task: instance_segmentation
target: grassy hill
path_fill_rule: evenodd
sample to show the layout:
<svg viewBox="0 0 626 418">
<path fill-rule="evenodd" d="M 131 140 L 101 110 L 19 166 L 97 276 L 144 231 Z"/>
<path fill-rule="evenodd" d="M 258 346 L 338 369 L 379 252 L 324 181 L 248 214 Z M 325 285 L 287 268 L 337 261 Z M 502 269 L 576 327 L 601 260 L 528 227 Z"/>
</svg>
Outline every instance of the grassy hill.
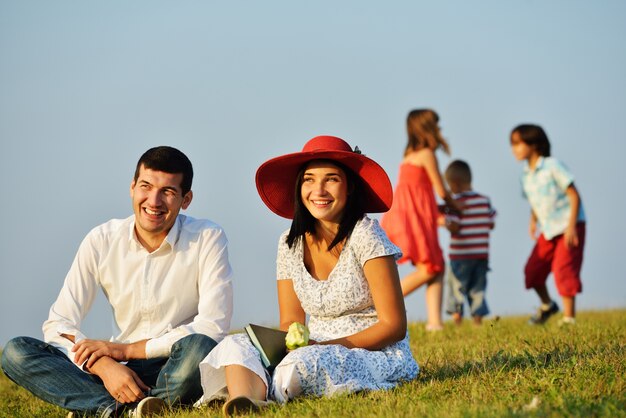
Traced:
<svg viewBox="0 0 626 418">
<path fill-rule="evenodd" d="M 280 406 L 273 406 L 263 411 L 262 417 L 344 417 L 349 418 L 372 417 L 487 417 L 520 416 L 559 417 L 563 416 L 606 417 L 626 416 L 626 310 L 580 312 L 575 327 L 558 327 L 555 320 L 542 327 L 526 326 L 526 317 L 509 317 L 498 320 L 487 320 L 481 328 L 467 323 L 458 328 L 449 323 L 442 333 L 426 333 L 421 323 L 411 323 L 409 329 L 414 354 L 422 370 L 418 379 L 393 390 L 341 396 L 329 399 L 306 398 Z M 64 417 L 65 410 L 45 404 L 11 382 L 0 372 L 0 417 Z M 176 410 L 166 416 L 185 418 L 221 416 L 220 404 L 191 411 Z"/>
</svg>

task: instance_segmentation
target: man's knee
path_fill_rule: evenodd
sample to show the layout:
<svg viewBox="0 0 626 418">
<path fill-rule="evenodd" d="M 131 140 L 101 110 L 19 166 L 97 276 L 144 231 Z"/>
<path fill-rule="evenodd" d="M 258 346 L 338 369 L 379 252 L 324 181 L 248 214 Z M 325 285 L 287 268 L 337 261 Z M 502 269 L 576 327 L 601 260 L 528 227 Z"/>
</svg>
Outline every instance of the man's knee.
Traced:
<svg viewBox="0 0 626 418">
<path fill-rule="evenodd" d="M 174 344 L 172 348 L 172 353 L 177 352 L 182 354 L 186 357 L 197 358 L 199 357 L 199 361 L 203 359 L 218 343 L 210 337 L 203 334 L 191 334 L 181 339 Z"/>
<path fill-rule="evenodd" d="M 202 334 L 192 334 L 183 338 L 175 343 L 172 348 L 171 359 L 177 359 L 177 369 L 176 374 L 181 378 L 188 376 L 196 376 L 199 364 L 217 344 L 212 338 Z"/>
<path fill-rule="evenodd" d="M 43 346 L 44 343 L 36 339 L 29 337 L 17 337 L 10 340 L 3 349 L 1 362 L 2 368 L 7 375 L 11 375 L 11 371 L 16 370 L 24 369 L 28 367 L 27 362 L 29 355 L 39 346 Z"/>
<path fill-rule="evenodd" d="M 202 394 L 202 389 L 200 381 L 200 377 L 199 364 L 206 356 L 217 344 L 213 339 L 205 335 L 199 334 L 191 334 L 177 341 L 172 347 L 170 358 L 158 378 L 156 387 L 152 391 L 152 396 L 158 396 L 172 404 L 180 403 L 185 404 L 191 404 L 197 400 Z"/>
</svg>

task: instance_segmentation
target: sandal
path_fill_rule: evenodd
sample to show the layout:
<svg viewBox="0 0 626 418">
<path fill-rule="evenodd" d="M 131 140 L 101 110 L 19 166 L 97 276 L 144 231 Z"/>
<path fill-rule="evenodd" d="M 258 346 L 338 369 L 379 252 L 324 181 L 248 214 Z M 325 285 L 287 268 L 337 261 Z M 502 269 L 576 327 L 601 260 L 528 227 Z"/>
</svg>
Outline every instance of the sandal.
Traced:
<svg viewBox="0 0 626 418">
<path fill-rule="evenodd" d="M 255 413 L 259 412 L 261 408 L 267 406 L 268 402 L 259 400 L 254 400 L 244 396 L 240 396 L 238 397 L 232 398 L 226 402 L 223 406 L 222 411 L 226 417 L 234 416 L 238 414 L 244 414 Z"/>
</svg>

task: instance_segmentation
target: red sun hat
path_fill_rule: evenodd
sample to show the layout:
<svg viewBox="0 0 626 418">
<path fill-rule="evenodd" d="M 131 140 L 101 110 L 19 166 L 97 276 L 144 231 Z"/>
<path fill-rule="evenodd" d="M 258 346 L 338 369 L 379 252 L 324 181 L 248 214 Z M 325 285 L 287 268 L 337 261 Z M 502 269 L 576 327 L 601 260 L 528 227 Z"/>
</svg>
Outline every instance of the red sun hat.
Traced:
<svg viewBox="0 0 626 418">
<path fill-rule="evenodd" d="M 309 140 L 304 146 L 301 152 L 288 154 L 268 160 L 259 167 L 256 173 L 256 184 L 258 192 L 261 198 L 271 211 L 284 218 L 293 219 L 294 211 L 294 196 L 297 176 L 302 165 L 313 160 L 324 159 L 339 162 L 350 169 L 361 178 L 364 187 L 366 212 L 387 212 L 391 206 L 393 197 L 393 190 L 388 175 L 380 165 L 360 152 L 357 146 L 354 151 L 347 142 L 340 138 L 332 136 L 318 136 Z"/>
</svg>

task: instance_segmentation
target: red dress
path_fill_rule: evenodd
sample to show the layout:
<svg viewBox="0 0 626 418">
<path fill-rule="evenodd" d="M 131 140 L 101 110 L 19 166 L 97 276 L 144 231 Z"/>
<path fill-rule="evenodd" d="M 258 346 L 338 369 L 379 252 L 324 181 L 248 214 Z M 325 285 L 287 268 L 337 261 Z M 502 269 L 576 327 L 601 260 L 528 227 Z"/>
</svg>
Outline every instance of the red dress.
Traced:
<svg viewBox="0 0 626 418">
<path fill-rule="evenodd" d="M 432 184 L 424 167 L 406 163 L 401 163 L 398 183 L 394 192 L 392 207 L 381 219 L 381 225 L 392 242 L 401 248 L 403 255 L 397 262 L 402 263 L 409 261 L 414 265 L 418 263 L 425 264 L 429 273 L 436 273 L 444 270 L 444 261 L 442 251 L 438 239 L 438 228 L 437 219 L 439 215 Z"/>
</svg>

